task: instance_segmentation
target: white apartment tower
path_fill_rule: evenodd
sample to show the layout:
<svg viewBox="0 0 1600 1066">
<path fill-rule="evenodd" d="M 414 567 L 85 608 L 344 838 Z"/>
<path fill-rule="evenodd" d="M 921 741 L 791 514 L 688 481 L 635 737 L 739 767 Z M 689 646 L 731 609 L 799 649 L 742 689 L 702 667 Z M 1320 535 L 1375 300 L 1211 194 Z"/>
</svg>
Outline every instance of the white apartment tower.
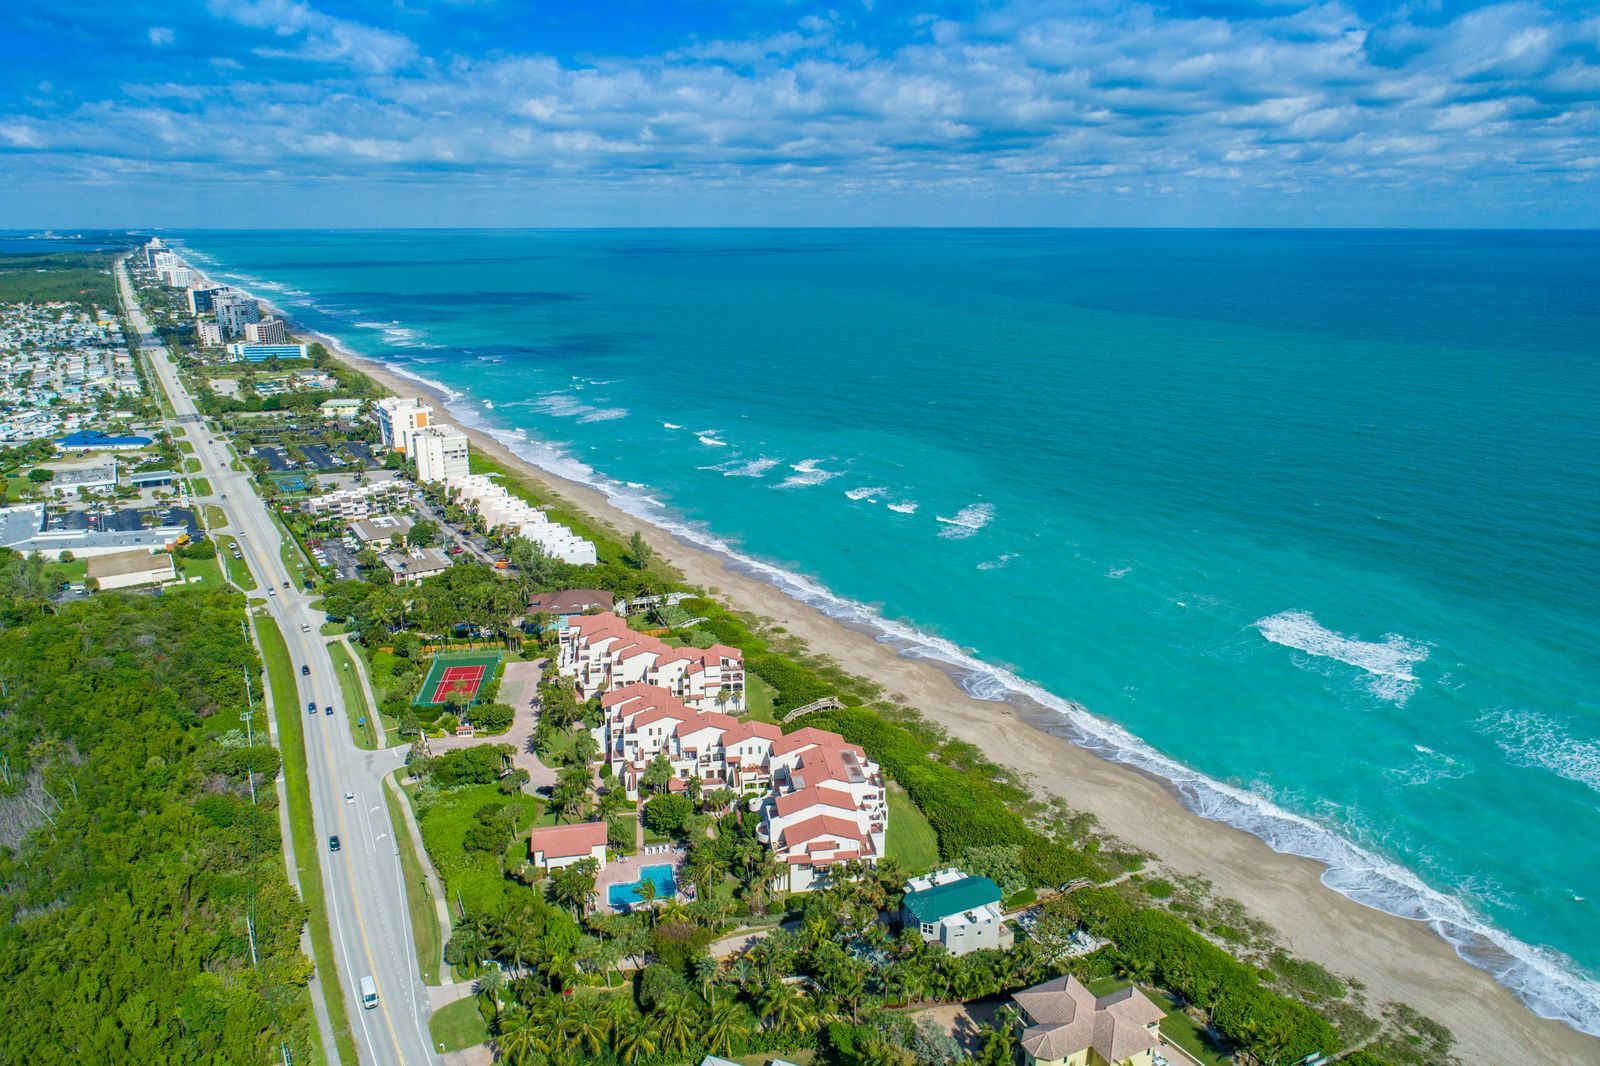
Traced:
<svg viewBox="0 0 1600 1066">
<path fill-rule="evenodd" d="M 390 397 L 378 401 L 374 408 L 374 414 L 379 426 L 382 444 L 389 449 L 407 454 L 408 438 L 412 433 L 429 425 L 432 409 L 416 397 Z"/>
<path fill-rule="evenodd" d="M 413 430 L 408 436 L 408 452 L 415 463 L 418 481 L 441 483 L 453 478 L 465 477 L 470 473 L 469 444 L 467 436 L 454 427 L 443 422 Z"/>
</svg>

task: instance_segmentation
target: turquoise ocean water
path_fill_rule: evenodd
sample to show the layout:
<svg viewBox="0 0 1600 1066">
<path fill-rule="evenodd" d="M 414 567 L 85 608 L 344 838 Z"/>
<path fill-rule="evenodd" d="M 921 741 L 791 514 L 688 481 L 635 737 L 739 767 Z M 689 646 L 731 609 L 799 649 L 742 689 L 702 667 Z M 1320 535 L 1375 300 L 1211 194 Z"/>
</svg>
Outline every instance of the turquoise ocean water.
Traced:
<svg viewBox="0 0 1600 1066">
<path fill-rule="evenodd" d="M 467 418 L 555 472 L 600 485 L 620 504 L 699 540 L 723 544 L 791 593 L 878 629 L 887 642 L 955 664 L 970 691 L 993 699 L 1026 690 L 1079 742 L 1172 779 L 1193 808 L 1328 864 L 1329 886 L 1392 912 L 1424 918 L 1541 1012 L 1600 1035 L 1600 375 L 1600 235 L 1539 233 L 860 231 L 333 232 L 189 233 L 186 245 L 215 274 L 278 302 L 298 319 L 455 395 Z"/>
</svg>

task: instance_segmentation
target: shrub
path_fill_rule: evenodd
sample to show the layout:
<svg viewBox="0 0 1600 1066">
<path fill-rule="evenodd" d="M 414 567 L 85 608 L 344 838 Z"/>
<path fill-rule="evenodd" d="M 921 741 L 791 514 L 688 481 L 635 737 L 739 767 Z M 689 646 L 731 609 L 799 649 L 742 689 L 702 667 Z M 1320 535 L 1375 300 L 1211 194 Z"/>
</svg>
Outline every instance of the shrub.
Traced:
<svg viewBox="0 0 1600 1066">
<path fill-rule="evenodd" d="M 693 812 L 692 803 L 685 794 L 662 794 L 651 799 L 644 805 L 643 814 L 645 825 L 653 831 L 665 835 L 679 831 Z"/>
</svg>

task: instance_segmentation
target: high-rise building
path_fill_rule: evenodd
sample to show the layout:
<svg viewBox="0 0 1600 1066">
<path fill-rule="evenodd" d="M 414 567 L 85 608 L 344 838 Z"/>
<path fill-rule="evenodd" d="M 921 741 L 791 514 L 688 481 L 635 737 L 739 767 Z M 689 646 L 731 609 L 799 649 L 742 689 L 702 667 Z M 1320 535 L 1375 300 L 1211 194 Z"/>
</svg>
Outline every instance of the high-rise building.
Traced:
<svg viewBox="0 0 1600 1066">
<path fill-rule="evenodd" d="M 285 324 L 282 320 L 272 317 L 268 317 L 253 323 L 247 322 L 244 326 L 244 334 L 247 341 L 259 344 L 281 345 L 288 343 L 288 336 Z"/>
<path fill-rule="evenodd" d="M 260 321 L 259 305 L 256 300 L 237 293 L 229 293 L 215 297 L 213 302 L 218 322 L 227 336 L 234 337 L 242 335 L 246 324 Z"/>
<path fill-rule="evenodd" d="M 432 408 L 415 397 L 391 397 L 378 401 L 373 410 L 379 426 L 382 443 L 386 447 L 403 454 L 407 452 L 409 434 L 429 425 Z"/>
<path fill-rule="evenodd" d="M 157 254 L 165 251 L 166 247 L 163 241 L 158 237 L 148 242 L 144 249 L 146 261 L 146 266 L 151 269 L 154 269 L 156 265 L 155 261 Z"/>
<path fill-rule="evenodd" d="M 187 293 L 188 304 L 190 313 L 196 315 L 213 310 L 214 298 L 229 291 L 224 287 L 191 287 Z"/>
<path fill-rule="evenodd" d="M 449 424 L 437 423 L 411 431 L 408 440 L 408 451 L 416 465 L 418 480 L 422 482 L 443 482 L 451 478 L 464 477 L 470 473 L 470 456 L 469 441 L 465 434 Z"/>
<path fill-rule="evenodd" d="M 158 273 L 163 283 L 169 287 L 176 288 L 188 288 L 192 279 L 192 273 L 188 267 L 181 265 L 169 265 L 161 269 Z"/>
<path fill-rule="evenodd" d="M 220 325 L 213 319 L 197 319 L 196 326 L 198 343 L 203 347 L 221 347 L 224 343 L 224 336 Z"/>
</svg>

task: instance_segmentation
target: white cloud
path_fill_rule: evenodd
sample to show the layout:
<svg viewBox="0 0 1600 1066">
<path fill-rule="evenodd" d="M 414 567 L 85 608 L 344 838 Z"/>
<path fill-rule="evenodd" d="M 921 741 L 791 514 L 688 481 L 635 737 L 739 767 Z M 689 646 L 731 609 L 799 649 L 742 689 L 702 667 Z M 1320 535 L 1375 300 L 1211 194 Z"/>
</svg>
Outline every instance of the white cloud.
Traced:
<svg viewBox="0 0 1600 1066">
<path fill-rule="evenodd" d="M 256 34 L 254 63 L 212 60 L 223 75 L 181 91 L 164 80 L 41 122 L 0 114 L 0 135 L 22 150 L 80 153 L 84 159 L 149 158 L 156 167 L 227 170 L 269 151 L 286 173 L 304 180 L 387 177 L 407 181 L 588 179 L 600 183 L 757 183 L 776 188 L 827 185 L 844 194 L 958 187 L 983 193 L 1156 187 L 1290 190 L 1311 197 L 1331 183 L 1547 182 L 1592 175 L 1600 126 L 1599 20 L 1576 21 L 1528 3 L 1507 3 L 1448 18 L 1436 11 L 1368 19 L 1337 3 L 1272 10 L 1250 19 L 1191 18 L 1139 3 L 1100 10 L 1020 6 L 992 9 L 975 21 L 929 20 L 898 48 L 865 48 L 835 19 L 745 40 L 700 42 L 657 57 L 593 59 L 579 67 L 542 55 L 424 56 L 407 36 L 323 13 L 300 0 L 208 0 L 211 11 Z M 331 64 L 337 74 L 283 75 L 274 60 Z"/>
<path fill-rule="evenodd" d="M 159 47 L 171 45 L 175 40 L 175 31 L 168 27 L 150 27 L 147 32 L 150 43 Z"/>
</svg>

